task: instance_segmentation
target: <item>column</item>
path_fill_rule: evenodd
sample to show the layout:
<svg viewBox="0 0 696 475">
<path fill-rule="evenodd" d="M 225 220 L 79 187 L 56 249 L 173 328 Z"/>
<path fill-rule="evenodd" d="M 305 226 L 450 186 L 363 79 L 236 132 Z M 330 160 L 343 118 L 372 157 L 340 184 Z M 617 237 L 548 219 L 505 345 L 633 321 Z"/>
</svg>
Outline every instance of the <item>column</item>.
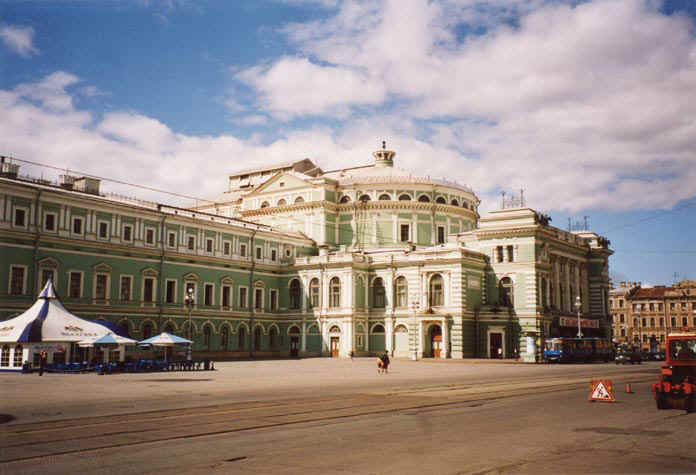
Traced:
<svg viewBox="0 0 696 475">
<path fill-rule="evenodd" d="M 301 324 L 301 346 L 300 351 L 303 353 L 307 352 L 306 351 L 306 337 L 307 325 L 305 321 L 303 320 Z"/>
<path fill-rule="evenodd" d="M 448 342 L 449 344 L 449 335 L 448 320 L 446 317 L 441 320 L 442 335 L 442 339 L 443 351 L 441 351 L 441 358 L 445 360 L 448 356 L 449 348 Z"/>
<path fill-rule="evenodd" d="M 353 323 L 351 317 L 345 317 L 343 327 L 343 332 L 341 340 L 342 356 L 347 357 L 351 354 L 350 353 L 354 348 L 354 338 Z"/>
<path fill-rule="evenodd" d="M 386 350 L 389 354 L 393 356 L 393 328 L 394 324 L 393 317 L 390 316 L 385 319 L 386 326 L 385 330 L 386 346 Z"/>
<path fill-rule="evenodd" d="M 302 313 L 305 313 L 307 310 L 307 300 L 308 284 L 308 280 L 307 276 L 302 276 L 301 281 L 302 285 L 300 293 L 300 308 Z"/>
<path fill-rule="evenodd" d="M 422 358 L 423 356 L 423 323 L 422 321 L 418 321 L 417 343 L 417 352 L 418 356 Z"/>
</svg>

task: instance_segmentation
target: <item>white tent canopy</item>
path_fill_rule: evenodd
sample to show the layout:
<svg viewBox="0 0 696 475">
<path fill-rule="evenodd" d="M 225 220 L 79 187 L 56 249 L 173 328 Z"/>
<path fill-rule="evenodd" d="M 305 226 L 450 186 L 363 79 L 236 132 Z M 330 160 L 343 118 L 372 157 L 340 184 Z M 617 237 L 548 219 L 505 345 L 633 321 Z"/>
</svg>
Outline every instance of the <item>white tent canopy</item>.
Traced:
<svg viewBox="0 0 696 475">
<path fill-rule="evenodd" d="M 98 323 L 83 319 L 69 312 L 61 303 L 57 297 L 52 281 L 49 279 L 35 303 L 23 313 L 12 319 L 0 322 L 0 343 L 39 343 L 54 342 L 75 343 L 87 340 L 93 340 L 109 334 L 112 330 Z"/>
</svg>

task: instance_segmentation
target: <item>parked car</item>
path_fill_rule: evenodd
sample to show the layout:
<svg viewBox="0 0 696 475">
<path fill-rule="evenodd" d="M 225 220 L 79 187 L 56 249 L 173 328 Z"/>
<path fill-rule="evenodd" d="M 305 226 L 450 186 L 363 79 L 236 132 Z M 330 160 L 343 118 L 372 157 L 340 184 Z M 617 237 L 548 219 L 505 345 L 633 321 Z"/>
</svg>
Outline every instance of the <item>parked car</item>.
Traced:
<svg viewBox="0 0 696 475">
<path fill-rule="evenodd" d="M 641 364 L 642 360 L 641 353 L 636 350 L 632 351 L 626 351 L 617 353 L 615 360 L 615 364 L 634 364 L 636 363 Z"/>
<path fill-rule="evenodd" d="M 665 356 L 664 352 L 657 351 L 655 352 L 646 352 L 643 356 L 643 360 L 650 361 L 664 361 L 665 357 Z"/>
</svg>

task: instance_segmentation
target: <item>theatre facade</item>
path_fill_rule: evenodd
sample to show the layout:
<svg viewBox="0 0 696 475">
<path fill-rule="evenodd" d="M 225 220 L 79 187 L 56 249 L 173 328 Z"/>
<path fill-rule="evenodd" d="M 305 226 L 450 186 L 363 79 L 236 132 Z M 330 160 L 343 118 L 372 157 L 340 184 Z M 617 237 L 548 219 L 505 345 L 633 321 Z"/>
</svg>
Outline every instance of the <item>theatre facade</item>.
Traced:
<svg viewBox="0 0 696 475">
<path fill-rule="evenodd" d="M 519 358 L 530 362 L 539 361 L 543 338 L 575 335 L 579 309 L 585 335 L 608 337 L 609 241 L 589 230 L 570 232 L 551 226 L 547 217 L 525 206 L 522 196 L 501 201 L 499 209 L 479 217 L 479 200 L 471 188 L 454 182 L 418 175 L 394 166 L 395 153 L 382 145 L 369 165 L 323 172 L 309 158 L 236 172 L 229 177 L 228 189 L 202 206 L 186 208 L 105 194 L 96 178 L 63 175 L 58 183 L 20 177 L 17 163 L 4 160 L 0 174 L 0 320 L 6 320 L 27 309 L 50 276 L 66 308 L 79 316 L 116 325 L 139 341 L 164 330 L 194 340 L 195 358 L 319 356 L 361 356 L 387 352 L 398 358 Z M 11 357 L 11 348 L 0 348 L 0 367 Z"/>
</svg>

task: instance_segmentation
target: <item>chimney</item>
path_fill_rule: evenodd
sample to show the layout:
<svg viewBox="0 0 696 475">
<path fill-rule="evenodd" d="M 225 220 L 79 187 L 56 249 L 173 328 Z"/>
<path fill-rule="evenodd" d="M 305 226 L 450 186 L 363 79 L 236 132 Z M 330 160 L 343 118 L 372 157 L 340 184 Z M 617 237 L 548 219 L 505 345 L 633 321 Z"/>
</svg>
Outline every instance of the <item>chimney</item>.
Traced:
<svg viewBox="0 0 696 475">
<path fill-rule="evenodd" d="M 101 180 L 89 177 L 75 177 L 73 183 L 73 190 L 96 195 L 99 195 L 100 181 Z"/>
<path fill-rule="evenodd" d="M 15 164 L 5 160 L 10 157 L 0 156 L 0 176 L 5 178 L 16 179 L 18 176 L 19 164 Z"/>
</svg>

